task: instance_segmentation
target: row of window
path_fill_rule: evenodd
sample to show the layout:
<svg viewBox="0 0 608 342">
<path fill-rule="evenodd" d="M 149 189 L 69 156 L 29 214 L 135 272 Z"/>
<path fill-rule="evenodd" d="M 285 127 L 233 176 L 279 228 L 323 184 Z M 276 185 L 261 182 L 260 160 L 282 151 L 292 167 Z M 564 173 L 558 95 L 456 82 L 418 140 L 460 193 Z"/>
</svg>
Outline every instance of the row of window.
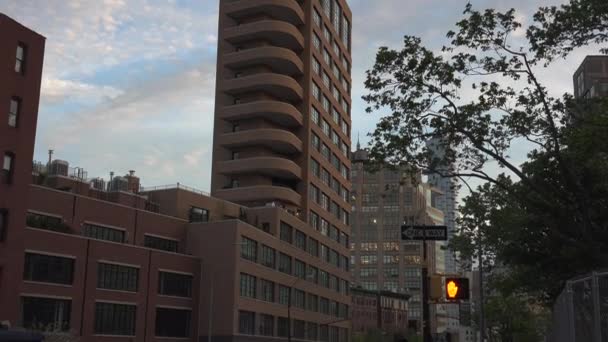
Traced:
<svg viewBox="0 0 608 342">
<path fill-rule="evenodd" d="M 348 180 L 350 171 L 346 164 L 341 164 L 340 160 L 337 154 L 329 152 L 331 151 L 329 146 L 323 142 L 322 144 L 319 136 L 312 132 L 312 137 L 311 142 L 312 148 L 320 153 L 326 160 L 330 162 L 335 169 L 339 171 L 342 176 L 345 180 Z"/>
<path fill-rule="evenodd" d="M 337 85 L 332 83 L 328 72 L 324 71 L 317 59 L 313 57 L 312 66 L 312 71 L 320 77 L 327 92 L 329 94 L 334 97 L 335 101 L 341 106 L 345 115 L 350 116 L 350 106 L 346 98 L 342 97 Z M 325 92 L 322 92 L 320 88 L 316 82 L 313 82 L 312 93 L 313 97 L 319 102 L 328 113 L 330 113 L 330 107 L 331 107 L 329 99 Z M 349 85 L 348 81 L 344 77 L 340 78 L 340 74 L 339 67 L 334 62 L 333 73 L 336 78 L 341 79 L 341 84 L 347 94 L 349 93 L 348 89 Z M 330 58 L 326 49 L 323 57 L 326 61 Z M 338 112 L 335 107 L 332 107 L 334 111 Z"/>
<path fill-rule="evenodd" d="M 313 312 L 318 312 L 326 315 L 344 319 L 348 318 L 349 306 L 329 299 L 324 297 L 315 295 L 296 288 L 292 288 L 272 282 L 272 281 L 256 277 L 245 273 L 240 273 L 240 296 L 255 299 L 257 299 L 272 303 L 278 303 L 282 305 L 289 306 Z M 345 281 L 341 287 L 343 293 L 346 293 L 346 288 L 342 288 L 344 286 L 349 286 Z"/>
<path fill-rule="evenodd" d="M 288 318 L 284 317 L 275 317 L 271 315 L 263 314 L 258 314 L 248 311 L 239 311 L 239 334 L 266 336 L 274 336 L 286 338 L 290 336 L 297 339 L 312 341 L 341 342 L 348 342 L 348 329 L 332 326 L 328 324 L 319 324 L 312 322 L 308 322 L 294 319 L 290 322 Z"/>
<path fill-rule="evenodd" d="M 348 158 L 349 154 L 349 151 L 347 142 L 341 139 L 337 131 L 330 128 L 330 124 L 325 119 L 321 119 L 321 113 L 313 106 L 311 109 L 311 116 L 312 122 L 319 126 L 321 130 L 325 135 L 336 147 L 340 149 L 341 153 Z M 343 133 L 347 136 L 349 136 L 349 130 L 347 122 L 343 118 L 341 128 Z M 338 112 L 333 108 L 332 116 L 334 121 L 339 125 L 340 123 L 340 116 Z M 313 93 L 316 86 L 313 82 Z"/>
<path fill-rule="evenodd" d="M 70 331 L 71 304 L 71 300 L 39 297 L 22 297 L 22 314 L 24 327 L 36 329 L 42 326 L 52 326 L 61 331 Z M 136 332 L 137 308 L 136 304 L 122 304 L 102 302 L 96 302 L 94 316 L 94 334 L 124 336 L 135 336 Z M 155 333 L 156 337 L 168 337 L 185 338 L 190 337 L 192 310 L 186 309 L 156 307 Z"/>
<path fill-rule="evenodd" d="M 74 258 L 26 252 L 23 279 L 29 281 L 70 285 L 73 283 L 75 262 Z M 123 265 L 99 261 L 97 268 L 97 288 L 102 289 L 132 292 L 138 292 L 140 267 Z M 158 284 L 157 293 L 160 295 L 191 298 L 192 294 L 192 283 L 193 279 L 192 275 L 162 271 L 158 271 Z"/>
<path fill-rule="evenodd" d="M 313 211 L 310 211 L 309 223 L 312 227 L 318 231 L 323 235 L 328 237 L 333 240 L 343 245 L 347 248 L 349 248 L 349 236 L 345 233 L 339 230 L 336 226 L 332 225 L 326 220 Z"/>
<path fill-rule="evenodd" d="M 261 244 L 259 250 L 257 241 L 242 236 L 241 255 L 242 258 L 282 272 L 324 287 L 340 293 L 347 294 L 349 290 L 348 282 L 335 276 L 329 272 L 315 267 L 281 252 L 277 252 L 274 248 Z M 324 245 L 313 239 L 308 239 L 307 250 L 311 255 L 320 257 L 325 261 L 337 267 L 342 266 L 346 271 L 350 267 L 348 257 L 339 255 L 335 250 L 331 249 Z"/>
<path fill-rule="evenodd" d="M 378 263 L 378 256 L 373 254 L 371 255 L 360 255 L 360 265 L 370 265 Z M 401 257 L 405 264 L 421 264 L 422 260 L 421 256 L 417 255 L 405 255 Z M 400 255 L 384 255 L 382 260 L 384 264 L 399 264 Z"/>
<path fill-rule="evenodd" d="M 349 225 L 350 219 L 350 215 L 348 211 L 344 209 L 335 201 L 331 201 L 329 196 L 324 192 L 323 192 L 316 186 L 311 183 L 309 189 L 309 198 L 313 201 L 318 204 L 324 209 L 331 214 L 345 225 Z"/>
<path fill-rule="evenodd" d="M 337 34 L 339 35 L 342 42 L 350 52 L 351 46 L 351 26 L 349 21 L 339 4 L 338 0 L 320 0 L 320 3 L 322 11 L 328 19 L 328 20 L 333 26 Z M 323 25 L 320 13 L 315 9 L 313 13 L 313 21 L 319 28 Z"/>
</svg>

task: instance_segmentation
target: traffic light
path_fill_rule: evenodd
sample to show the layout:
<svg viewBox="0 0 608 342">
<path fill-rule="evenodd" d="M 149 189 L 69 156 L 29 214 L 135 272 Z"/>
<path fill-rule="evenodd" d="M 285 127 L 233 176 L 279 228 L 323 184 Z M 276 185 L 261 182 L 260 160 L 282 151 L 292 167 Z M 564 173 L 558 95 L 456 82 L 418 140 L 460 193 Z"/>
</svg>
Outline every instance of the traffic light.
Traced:
<svg viewBox="0 0 608 342">
<path fill-rule="evenodd" d="M 437 300 L 435 301 L 443 300 L 443 277 L 441 276 L 430 276 L 429 279 L 429 298 L 432 300 Z"/>
<path fill-rule="evenodd" d="M 469 278 L 445 278 L 445 298 L 448 300 L 465 300 L 469 299 Z"/>
</svg>

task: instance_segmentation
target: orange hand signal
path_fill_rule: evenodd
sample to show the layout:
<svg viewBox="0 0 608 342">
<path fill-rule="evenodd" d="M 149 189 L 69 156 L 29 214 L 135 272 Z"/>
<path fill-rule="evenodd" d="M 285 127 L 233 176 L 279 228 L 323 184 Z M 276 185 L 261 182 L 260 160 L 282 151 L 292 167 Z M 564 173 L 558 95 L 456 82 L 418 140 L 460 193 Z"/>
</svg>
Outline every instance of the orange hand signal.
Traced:
<svg viewBox="0 0 608 342">
<path fill-rule="evenodd" d="M 449 281 L 447 285 L 447 288 L 448 298 L 456 298 L 458 293 L 458 289 L 459 289 L 457 285 L 454 281 Z"/>
</svg>

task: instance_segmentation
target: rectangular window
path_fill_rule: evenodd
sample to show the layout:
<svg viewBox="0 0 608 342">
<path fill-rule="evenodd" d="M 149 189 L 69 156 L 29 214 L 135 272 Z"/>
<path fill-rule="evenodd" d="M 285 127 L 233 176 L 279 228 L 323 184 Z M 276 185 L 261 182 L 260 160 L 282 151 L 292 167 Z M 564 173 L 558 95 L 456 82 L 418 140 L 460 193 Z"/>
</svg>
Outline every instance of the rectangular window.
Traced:
<svg viewBox="0 0 608 342">
<path fill-rule="evenodd" d="M 314 107 L 312 107 L 311 110 L 311 114 L 312 122 L 318 125 L 319 123 L 320 118 L 320 114 L 318 110 Z"/>
<path fill-rule="evenodd" d="M 331 159 L 330 158 L 330 150 L 328 146 L 324 143 L 323 143 L 321 147 L 321 153 L 323 157 L 327 160 Z"/>
<path fill-rule="evenodd" d="M 340 80 L 341 74 L 337 63 L 333 63 L 333 66 L 332 71 L 336 79 Z"/>
<path fill-rule="evenodd" d="M 318 296 L 313 294 L 310 294 L 310 292 L 307 296 L 306 306 L 308 311 L 317 312 L 318 312 Z"/>
<path fill-rule="evenodd" d="M 4 174 L 4 183 L 9 184 L 11 184 L 14 171 L 15 157 L 15 155 L 11 152 L 5 152 L 3 159 L 3 166 L 2 170 Z"/>
<path fill-rule="evenodd" d="M 306 251 L 306 242 L 307 238 L 306 234 L 298 230 L 296 230 L 295 233 L 295 246 L 300 249 Z"/>
<path fill-rule="evenodd" d="M 324 134 L 329 137 L 330 135 L 330 127 L 329 123 L 325 120 L 323 120 L 322 123 L 321 127 Z"/>
<path fill-rule="evenodd" d="M 292 227 L 284 222 L 281 222 L 280 227 L 280 238 L 281 240 L 289 243 L 293 243 L 293 227 Z"/>
<path fill-rule="evenodd" d="M 313 81 L 312 88 L 312 92 L 313 98 L 318 100 L 319 102 L 320 100 L 320 94 L 321 94 L 319 86 L 315 83 Z M 318 123 L 318 117 L 316 122 L 314 119 L 314 107 L 313 109 L 313 122 Z"/>
<path fill-rule="evenodd" d="M 330 175 L 329 171 L 327 171 L 324 167 L 321 171 L 321 175 L 320 180 L 321 178 L 322 183 L 329 186 L 330 179 Z"/>
<path fill-rule="evenodd" d="M 313 58 L 312 67 L 313 72 L 318 75 L 320 75 L 320 69 L 321 71 L 320 62 L 315 58 Z M 317 98 L 319 97 L 314 97 Z M 317 87 L 318 89 L 318 86 Z"/>
<path fill-rule="evenodd" d="M 320 137 L 313 133 L 312 136 L 311 140 L 311 144 L 314 150 L 320 151 Z"/>
<path fill-rule="evenodd" d="M 289 301 L 289 299 L 290 293 L 289 295 L 290 288 L 282 285 L 279 285 L 279 303 L 283 305 L 288 305 Z"/>
<path fill-rule="evenodd" d="M 349 71 L 350 69 L 350 64 L 344 55 L 343 55 L 341 59 L 342 61 L 343 66 L 346 71 Z"/>
<path fill-rule="evenodd" d="M 257 242 L 251 239 L 247 238 L 243 236 L 242 238 L 241 251 L 241 256 L 242 258 L 250 261 L 257 262 Z"/>
<path fill-rule="evenodd" d="M 330 85 L 331 85 L 329 74 L 328 74 L 325 72 L 324 72 L 322 77 L 323 83 L 327 89 L 330 89 Z M 323 104 L 326 111 L 329 112 L 329 100 L 327 100 L 327 108 L 325 108 L 325 103 L 326 101 L 324 100 Z M 325 51 L 327 51 L 326 49 Z"/>
<path fill-rule="evenodd" d="M 312 211 L 310 213 L 310 223 L 311 227 L 315 229 L 315 230 L 319 230 L 319 215 Z"/>
<path fill-rule="evenodd" d="M 28 212 L 26 216 L 26 224 L 28 227 L 54 231 L 66 232 L 70 232 L 70 228 L 63 223 L 63 218 L 59 217 Z"/>
<path fill-rule="evenodd" d="M 135 336 L 136 320 L 136 312 L 137 306 L 131 305 L 97 302 L 95 305 L 95 316 L 94 333 L 104 335 Z"/>
<path fill-rule="evenodd" d="M 277 335 L 280 337 L 288 337 L 289 327 L 289 320 L 286 318 L 282 317 L 278 317 L 277 322 Z"/>
<path fill-rule="evenodd" d="M 259 326 L 258 331 L 259 335 L 264 336 L 273 336 L 274 334 L 274 316 L 265 314 L 260 314 L 259 319 Z"/>
<path fill-rule="evenodd" d="M 321 219 L 321 227 L 320 231 L 322 235 L 327 236 L 328 236 L 329 232 L 329 223 L 327 220 L 323 219 Z"/>
<path fill-rule="evenodd" d="M 183 274 L 168 272 L 159 271 L 158 290 L 158 294 L 168 296 L 191 298 L 192 294 L 192 283 L 193 279 L 192 275 Z"/>
<path fill-rule="evenodd" d="M 262 245 L 261 250 L 261 264 L 264 266 L 274 269 L 276 266 L 276 253 L 274 249 L 265 245 Z"/>
<path fill-rule="evenodd" d="M 319 189 L 315 186 L 311 184 L 310 187 L 309 193 L 310 199 L 311 200 L 316 203 L 319 203 Z"/>
<path fill-rule="evenodd" d="M 340 218 L 340 208 L 338 204 L 334 201 L 333 200 L 330 204 L 330 213 L 335 216 L 335 217 Z"/>
<path fill-rule="evenodd" d="M 244 297 L 253 298 L 255 299 L 257 297 L 256 292 L 256 286 L 257 282 L 256 277 L 241 272 L 240 277 L 240 296 Z"/>
<path fill-rule="evenodd" d="M 9 214 L 7 209 L 0 209 L 0 241 L 4 241 L 6 234 L 7 229 L 8 231 L 8 224 Z"/>
<path fill-rule="evenodd" d="M 185 338 L 190 337 L 191 327 L 191 320 L 192 314 L 191 310 L 167 308 L 156 308 L 155 336 L 160 337 Z"/>
<path fill-rule="evenodd" d="M 73 282 L 73 275 L 75 259 L 71 258 L 62 257 L 39 254 L 25 252 L 25 263 L 23 279 L 29 281 L 52 283 L 71 285 Z"/>
<path fill-rule="evenodd" d="M 329 301 L 327 298 L 321 297 L 319 301 L 319 311 L 324 314 L 328 315 L 329 313 Z"/>
<path fill-rule="evenodd" d="M 330 263 L 331 264 L 337 267 L 339 267 L 339 260 L 338 255 L 339 255 L 335 250 L 331 249 L 329 253 L 329 257 Z"/>
<path fill-rule="evenodd" d="M 342 22 L 342 31 L 341 29 L 342 35 L 342 41 L 345 46 L 350 50 L 350 23 L 347 17 L 343 15 Z"/>
<path fill-rule="evenodd" d="M 125 243 L 125 231 L 123 230 L 111 228 L 93 224 L 85 223 L 82 228 L 82 235 L 90 238 L 121 243 Z"/>
<path fill-rule="evenodd" d="M 323 6 L 323 11 L 328 18 L 331 18 L 331 4 L 330 0 L 321 0 L 322 8 Z"/>
<path fill-rule="evenodd" d="M 340 139 L 338 133 L 334 130 L 332 130 L 332 134 L 331 135 L 332 141 L 336 146 L 340 146 Z"/>
<path fill-rule="evenodd" d="M 329 329 L 328 325 L 320 325 L 319 331 L 320 336 L 320 340 L 325 342 L 329 341 Z"/>
<path fill-rule="evenodd" d="M 342 16 L 342 10 L 337 0 L 334 0 L 333 5 L 333 21 L 333 25 L 337 32 L 340 32 L 340 27 Z"/>
<path fill-rule="evenodd" d="M 301 290 L 297 289 L 293 289 L 293 301 L 292 303 L 294 307 L 302 309 L 305 309 L 305 292 Z"/>
<path fill-rule="evenodd" d="M 312 322 L 308 322 L 307 325 L 307 339 L 311 341 L 317 341 L 318 339 L 318 324 Z"/>
<path fill-rule="evenodd" d="M 208 222 L 209 220 L 209 210 L 207 209 L 195 207 L 191 207 L 189 214 L 189 220 L 191 223 L 198 222 Z"/>
<path fill-rule="evenodd" d="M 315 284 L 318 283 L 318 268 L 314 267 L 315 266 L 308 265 L 307 268 L 307 280 Z"/>
<path fill-rule="evenodd" d="M 281 253 L 279 253 L 279 265 L 278 270 L 283 273 L 285 273 L 291 275 L 292 273 L 292 258 L 288 255 Z"/>
<path fill-rule="evenodd" d="M 323 286 L 324 287 L 329 288 L 329 276 L 327 272 L 322 270 L 319 270 L 319 285 Z"/>
<path fill-rule="evenodd" d="M 315 8 L 313 11 L 313 22 L 314 22 L 316 26 L 320 27 L 321 25 L 321 17 L 319 13 Z"/>
<path fill-rule="evenodd" d="M 331 34 L 330 29 L 326 26 L 324 26 L 323 29 L 323 34 L 325 38 L 328 42 L 331 42 Z"/>
<path fill-rule="evenodd" d="M 341 56 L 340 48 L 337 42 L 335 40 L 333 43 L 333 49 L 335 53 L 337 56 Z"/>
<path fill-rule="evenodd" d="M 106 263 L 98 262 L 97 283 L 97 288 L 133 292 L 138 292 L 138 280 L 139 268 Z"/>
<path fill-rule="evenodd" d="M 342 85 L 343 88 L 346 93 L 349 93 L 350 91 L 350 86 L 348 82 L 345 77 L 342 77 L 341 81 Z"/>
<path fill-rule="evenodd" d="M 293 331 L 293 337 L 297 339 L 304 339 L 306 335 L 306 322 L 301 320 L 294 320 L 293 323 L 294 326 Z"/>
<path fill-rule="evenodd" d="M 144 245 L 145 247 L 177 253 L 179 245 L 178 241 L 170 239 L 162 238 L 154 236 L 146 235 L 144 237 Z"/>
<path fill-rule="evenodd" d="M 331 157 L 331 162 L 335 169 L 339 171 L 340 171 L 340 167 L 341 165 L 339 157 L 334 152 Z"/>
<path fill-rule="evenodd" d="M 318 250 L 319 242 L 315 239 L 309 238 L 307 248 L 308 246 L 308 253 L 313 256 L 318 257 Z"/>
<path fill-rule="evenodd" d="M 319 177 L 320 168 L 319 163 L 315 159 L 311 159 L 311 171 L 314 176 Z"/>
<path fill-rule="evenodd" d="M 343 141 L 342 140 L 340 147 L 341 151 L 344 156 L 348 158 L 348 148 L 347 144 Z"/>
<path fill-rule="evenodd" d="M 341 102 L 343 110 L 349 117 L 350 115 L 349 105 L 348 103 L 344 98 L 342 102 Z"/>
<path fill-rule="evenodd" d="M 12 127 L 17 127 L 19 112 L 20 114 L 21 103 L 21 99 L 17 97 L 13 97 L 10 101 L 9 111 L 8 116 L 8 125 Z"/>
<path fill-rule="evenodd" d="M 339 241 L 339 231 L 336 227 L 332 225 L 330 229 L 330 232 L 329 236 L 332 240 L 337 241 Z"/>
<path fill-rule="evenodd" d="M 319 36 L 316 34 L 314 34 L 313 37 L 313 45 L 316 50 L 319 50 L 321 45 L 321 42 Z"/>
<path fill-rule="evenodd" d="M 341 188 L 341 195 L 342 199 L 346 202 L 349 202 L 349 192 L 343 185 Z"/>
<path fill-rule="evenodd" d="M 306 280 L 306 265 L 303 261 L 296 259 L 295 258 L 294 265 L 294 276 L 298 277 L 298 278 Z"/>
<path fill-rule="evenodd" d="M 22 327 L 28 329 L 40 329 L 40 327 L 46 327 L 51 326 L 60 331 L 66 331 L 70 330 L 71 302 L 70 300 L 55 299 L 51 298 L 29 297 L 21 297 L 21 307 Z"/>
<path fill-rule="evenodd" d="M 340 169 L 342 177 L 347 180 L 349 179 L 349 174 L 350 172 L 348 168 L 345 164 L 343 164 L 341 170 Z"/>
<path fill-rule="evenodd" d="M 15 70 L 17 73 L 24 74 L 25 72 L 26 61 L 27 55 L 27 46 L 23 43 L 18 43 L 16 50 L 16 55 Z"/>
<path fill-rule="evenodd" d="M 250 335 L 254 335 L 255 333 L 255 313 L 253 312 L 243 311 L 239 311 L 239 333 L 244 334 Z"/>
<path fill-rule="evenodd" d="M 321 204 L 320 202 L 321 207 L 325 209 L 325 210 L 329 210 L 329 202 L 330 204 L 329 198 L 325 193 L 321 193 Z"/>
<path fill-rule="evenodd" d="M 260 279 L 260 294 L 261 300 L 269 302 L 273 302 L 275 301 L 275 297 L 274 293 L 275 289 L 275 285 L 274 282 L 268 280 L 262 279 Z"/>
</svg>

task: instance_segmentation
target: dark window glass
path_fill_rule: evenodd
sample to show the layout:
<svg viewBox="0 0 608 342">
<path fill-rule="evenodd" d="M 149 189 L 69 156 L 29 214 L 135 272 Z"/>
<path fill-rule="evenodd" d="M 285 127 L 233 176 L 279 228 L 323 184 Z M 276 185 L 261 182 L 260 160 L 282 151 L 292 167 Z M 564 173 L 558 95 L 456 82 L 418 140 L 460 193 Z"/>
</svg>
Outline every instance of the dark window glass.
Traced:
<svg viewBox="0 0 608 342">
<path fill-rule="evenodd" d="M 13 172 L 14 174 L 15 157 L 14 153 L 10 152 L 5 152 L 3 159 L 2 168 L 2 174 L 3 182 L 6 184 L 12 184 Z"/>
<path fill-rule="evenodd" d="M 338 335 L 339 337 L 338 331 L 338 327 L 331 326 L 330 329 L 330 336 L 329 341 L 332 342 L 338 342 Z"/>
<path fill-rule="evenodd" d="M 306 265 L 303 261 L 296 259 L 295 258 L 294 267 L 294 275 L 299 278 L 302 279 L 306 279 Z"/>
<path fill-rule="evenodd" d="M 159 274 L 159 281 L 158 294 L 169 296 L 184 297 L 188 298 L 192 296 L 192 275 L 181 274 L 161 271 Z"/>
<path fill-rule="evenodd" d="M 281 253 L 279 253 L 279 265 L 278 270 L 281 272 L 292 275 L 292 258 L 289 256 L 285 254 Z"/>
<path fill-rule="evenodd" d="M 280 229 L 280 239 L 286 242 L 291 243 L 293 242 L 293 228 L 289 225 L 283 222 L 281 222 Z"/>
<path fill-rule="evenodd" d="M 256 277 L 247 274 L 241 273 L 240 278 L 240 295 L 244 297 L 255 298 L 256 298 Z"/>
<path fill-rule="evenodd" d="M 260 281 L 260 288 L 261 298 L 259 299 L 269 302 L 274 302 L 275 300 L 274 290 L 275 292 L 275 286 L 274 282 L 268 280 L 262 279 Z"/>
<path fill-rule="evenodd" d="M 23 43 L 18 43 L 16 50 L 16 55 L 15 70 L 17 73 L 24 74 L 25 72 L 27 53 L 27 46 Z"/>
<path fill-rule="evenodd" d="M 23 279 L 30 281 L 64 284 L 72 284 L 73 280 L 74 259 L 70 258 L 30 253 L 25 253 L 25 263 Z"/>
<path fill-rule="evenodd" d="M 8 116 L 8 125 L 12 127 L 17 127 L 19 114 L 20 113 L 21 103 L 21 99 L 17 97 L 13 97 L 10 101 Z"/>
<path fill-rule="evenodd" d="M 8 224 L 9 214 L 7 209 L 0 209 L 0 241 L 4 241 L 8 227 Z"/>
<path fill-rule="evenodd" d="M 305 309 L 305 292 L 301 290 L 297 289 L 293 289 L 293 296 L 292 305 L 297 308 L 304 309 Z"/>
<path fill-rule="evenodd" d="M 95 317 L 94 334 L 112 335 L 135 336 L 136 320 L 136 312 L 137 307 L 133 305 L 117 304 L 109 303 L 97 302 L 95 306 Z"/>
<path fill-rule="evenodd" d="M 70 328 L 71 301 L 58 299 L 31 297 L 22 297 L 21 301 L 22 321 L 23 327 L 29 329 L 38 329 L 42 326 L 49 327 L 53 330 L 62 331 L 68 331 Z"/>
<path fill-rule="evenodd" d="M 150 248 L 167 251 L 172 252 L 178 252 L 179 245 L 178 241 L 157 237 L 153 236 L 145 235 L 144 240 L 144 246 Z"/>
<path fill-rule="evenodd" d="M 298 230 L 296 230 L 295 233 L 295 246 L 305 251 L 306 251 L 306 242 L 307 238 L 306 234 Z"/>
<path fill-rule="evenodd" d="M 243 311 L 239 311 L 239 333 L 243 334 L 254 335 L 255 333 L 255 313 L 253 312 Z"/>
<path fill-rule="evenodd" d="M 283 305 L 288 305 L 289 301 L 289 297 L 291 295 L 289 294 L 290 288 L 285 286 L 279 285 L 279 303 Z"/>
<path fill-rule="evenodd" d="M 121 290 L 122 291 L 137 292 L 138 288 L 138 275 L 139 269 L 135 267 L 131 267 L 119 265 L 103 263 L 98 263 L 98 270 L 97 287 L 103 289 Z"/>
<path fill-rule="evenodd" d="M 208 222 L 209 220 L 209 210 L 202 208 L 195 207 L 191 207 L 189 215 L 189 220 L 191 223 L 196 222 Z"/>
<path fill-rule="evenodd" d="M 320 328 L 320 341 L 326 342 L 329 341 L 329 329 L 328 325 L 321 325 Z"/>
<path fill-rule="evenodd" d="M 317 312 L 318 310 L 318 295 L 308 294 L 306 303 L 307 309 L 308 311 Z"/>
<path fill-rule="evenodd" d="M 324 314 L 329 315 L 329 299 L 322 297 L 321 297 L 319 301 L 319 311 Z"/>
<path fill-rule="evenodd" d="M 26 217 L 26 223 L 28 227 L 41 229 L 53 231 L 63 232 L 67 233 L 71 231 L 69 227 L 63 223 L 62 218 L 34 213 L 29 212 Z"/>
<path fill-rule="evenodd" d="M 125 242 L 125 231 L 97 225 L 85 223 L 82 229 L 82 235 L 88 237 L 96 239 L 109 241 L 123 243 Z"/>
<path fill-rule="evenodd" d="M 318 337 L 318 324 L 310 322 L 308 322 L 307 325 L 307 339 L 313 341 L 317 341 Z"/>
<path fill-rule="evenodd" d="M 294 327 L 293 328 L 293 337 L 300 339 L 304 339 L 306 334 L 305 335 L 306 326 L 305 322 L 300 320 L 294 320 L 293 323 Z"/>
<path fill-rule="evenodd" d="M 278 329 L 277 330 L 277 335 L 280 337 L 288 337 L 289 327 L 289 322 L 287 318 L 282 317 L 278 317 L 277 322 Z"/>
<path fill-rule="evenodd" d="M 191 317 L 192 315 L 191 310 L 164 308 L 156 308 L 156 316 L 155 335 L 159 337 L 168 337 L 185 338 L 190 337 L 191 325 Z"/>
<path fill-rule="evenodd" d="M 318 268 L 308 265 L 307 276 L 307 280 L 313 283 L 318 283 Z"/>
<path fill-rule="evenodd" d="M 264 336 L 273 336 L 274 334 L 274 316 L 270 315 L 262 314 L 260 314 L 259 319 L 259 327 L 258 331 L 259 335 Z"/>
<path fill-rule="evenodd" d="M 265 245 L 262 245 L 261 250 L 261 264 L 267 267 L 273 268 L 273 270 L 276 266 L 276 251 L 272 248 Z"/>
<path fill-rule="evenodd" d="M 317 240 L 310 238 L 309 237 L 308 246 L 308 253 L 312 255 L 313 256 L 318 257 L 318 249 L 319 244 Z"/>
<path fill-rule="evenodd" d="M 248 260 L 255 262 L 257 262 L 257 242 L 251 239 L 244 237 L 242 237 L 241 253 L 241 257 Z"/>
</svg>

